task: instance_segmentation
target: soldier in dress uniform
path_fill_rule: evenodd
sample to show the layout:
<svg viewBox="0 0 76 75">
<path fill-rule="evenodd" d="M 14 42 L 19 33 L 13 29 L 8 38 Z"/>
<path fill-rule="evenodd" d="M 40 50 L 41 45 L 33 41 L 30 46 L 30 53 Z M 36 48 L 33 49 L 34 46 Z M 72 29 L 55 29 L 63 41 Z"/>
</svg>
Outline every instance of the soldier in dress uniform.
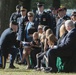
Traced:
<svg viewBox="0 0 76 75">
<path fill-rule="evenodd" d="M 10 63 L 9 68 L 13 68 L 11 69 L 16 68 L 14 65 L 14 61 L 17 53 L 18 51 L 17 47 L 19 47 L 19 41 L 16 40 L 17 36 L 16 33 L 18 29 L 18 23 L 17 23 L 13 21 L 10 23 L 10 27 L 4 30 L 2 34 L 1 33 L 0 43 L 0 47 L 2 58 L 2 67 L 5 68 L 6 64 L 6 59 L 8 58 L 8 54 L 11 54 L 12 56 L 10 60 Z"/>
<path fill-rule="evenodd" d="M 42 2 L 38 2 L 37 5 L 37 9 L 38 9 L 36 14 L 35 17 L 35 21 L 34 19 L 35 25 L 35 26 L 37 29 L 39 24 L 40 26 L 40 24 L 45 26 L 49 26 L 51 29 L 51 19 L 49 14 L 45 12 L 44 11 L 44 4 Z"/>
<path fill-rule="evenodd" d="M 21 16 L 20 11 L 20 5 L 17 5 L 16 8 L 16 12 L 12 13 L 11 17 L 10 18 L 10 23 L 12 21 L 16 21 L 17 23 L 17 18 L 19 18 Z"/>
<path fill-rule="evenodd" d="M 19 22 L 18 26 L 19 26 L 17 39 L 20 41 L 24 41 L 24 36 L 25 36 L 24 32 L 26 24 L 28 21 L 27 15 L 27 11 L 26 7 L 23 6 L 22 5 L 20 9 L 21 17 L 18 18 L 18 24 Z"/>
</svg>

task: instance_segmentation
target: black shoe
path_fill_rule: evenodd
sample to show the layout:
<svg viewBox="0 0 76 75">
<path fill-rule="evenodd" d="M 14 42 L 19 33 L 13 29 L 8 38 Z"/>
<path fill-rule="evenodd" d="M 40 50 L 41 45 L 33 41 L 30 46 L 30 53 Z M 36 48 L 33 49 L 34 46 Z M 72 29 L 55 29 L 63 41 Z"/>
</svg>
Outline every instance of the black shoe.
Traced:
<svg viewBox="0 0 76 75">
<path fill-rule="evenodd" d="M 9 68 L 12 69 L 19 69 L 13 65 L 10 65 Z"/>
</svg>

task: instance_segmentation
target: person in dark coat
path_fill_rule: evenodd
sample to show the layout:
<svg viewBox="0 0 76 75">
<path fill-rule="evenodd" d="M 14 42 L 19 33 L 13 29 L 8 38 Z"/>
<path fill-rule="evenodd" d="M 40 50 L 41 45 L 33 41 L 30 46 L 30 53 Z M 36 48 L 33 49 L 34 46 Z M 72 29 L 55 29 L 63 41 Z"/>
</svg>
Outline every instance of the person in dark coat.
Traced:
<svg viewBox="0 0 76 75">
<path fill-rule="evenodd" d="M 76 44 L 75 46 L 76 40 L 76 29 L 74 25 L 72 20 L 67 20 L 65 23 L 66 30 L 68 31 L 68 32 L 65 37 L 61 40 L 61 43 L 56 47 L 58 48 L 53 49 L 52 48 L 48 54 L 48 56 L 49 66 L 53 68 L 52 69 L 51 71 L 53 72 L 57 72 L 56 62 L 56 58 L 59 56 L 61 59 L 62 57 L 68 60 L 66 62 L 65 64 L 70 62 L 68 61 L 71 61 L 71 59 L 75 59 L 76 51 Z M 72 67 L 73 68 L 69 68 L 68 71 L 69 72 L 73 72 L 74 68 L 75 67 L 70 65 L 73 65 L 73 63 L 69 65 Z M 66 68 L 66 70 L 67 70 L 67 69 Z"/>
<path fill-rule="evenodd" d="M 6 59 L 8 58 L 8 54 L 11 54 L 12 56 L 11 60 L 10 58 L 10 63 L 9 68 L 16 68 L 13 63 L 14 63 L 15 58 L 18 51 L 19 50 L 15 47 L 19 47 L 19 41 L 16 40 L 17 36 L 16 38 L 16 33 L 18 29 L 18 24 L 16 22 L 12 21 L 11 23 L 10 21 L 10 27 L 4 30 L 2 34 L 1 33 L 0 43 L 1 55 L 5 57 L 4 58 L 3 68 L 5 68 L 6 64 Z"/>
</svg>

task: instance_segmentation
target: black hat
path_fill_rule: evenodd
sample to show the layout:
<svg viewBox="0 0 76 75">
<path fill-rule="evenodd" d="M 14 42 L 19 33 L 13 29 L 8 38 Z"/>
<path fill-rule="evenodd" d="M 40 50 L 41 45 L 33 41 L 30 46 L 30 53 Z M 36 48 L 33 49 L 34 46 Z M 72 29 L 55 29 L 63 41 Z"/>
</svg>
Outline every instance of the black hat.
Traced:
<svg viewBox="0 0 76 75">
<path fill-rule="evenodd" d="M 37 6 L 39 7 L 44 6 L 44 3 L 42 2 L 37 2 Z"/>
<path fill-rule="evenodd" d="M 15 21 L 11 21 L 11 24 L 16 25 L 17 25 L 19 24 Z"/>
<path fill-rule="evenodd" d="M 27 10 L 25 6 L 21 6 L 20 9 L 21 11 L 26 10 Z"/>
</svg>

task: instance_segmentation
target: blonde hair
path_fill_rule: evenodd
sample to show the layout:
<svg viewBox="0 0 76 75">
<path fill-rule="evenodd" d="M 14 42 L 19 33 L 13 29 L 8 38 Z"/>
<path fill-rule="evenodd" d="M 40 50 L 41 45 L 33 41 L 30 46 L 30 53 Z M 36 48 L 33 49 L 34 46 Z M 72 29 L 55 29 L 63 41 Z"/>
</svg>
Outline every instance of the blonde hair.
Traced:
<svg viewBox="0 0 76 75">
<path fill-rule="evenodd" d="M 63 24 L 60 28 L 60 38 L 66 31 L 65 24 Z"/>
<path fill-rule="evenodd" d="M 53 34 L 53 31 L 51 29 L 47 29 L 46 32 L 46 38 L 51 34 Z"/>
<path fill-rule="evenodd" d="M 33 36 L 36 35 L 38 36 L 38 32 L 35 32 L 34 31 Z"/>
<path fill-rule="evenodd" d="M 54 43 L 57 42 L 57 39 L 54 34 L 50 34 L 48 37 L 49 40 Z"/>
</svg>

